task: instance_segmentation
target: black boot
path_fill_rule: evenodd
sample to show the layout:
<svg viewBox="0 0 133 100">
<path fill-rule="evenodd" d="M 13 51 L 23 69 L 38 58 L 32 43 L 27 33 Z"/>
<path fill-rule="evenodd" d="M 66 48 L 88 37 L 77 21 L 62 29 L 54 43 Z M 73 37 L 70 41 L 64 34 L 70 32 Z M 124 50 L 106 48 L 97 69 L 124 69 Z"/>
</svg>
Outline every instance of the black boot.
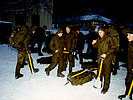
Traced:
<svg viewBox="0 0 133 100">
<path fill-rule="evenodd" d="M 39 51 L 38 56 L 42 56 L 44 55 L 40 52 Z"/>
<path fill-rule="evenodd" d="M 133 100 L 132 97 L 132 92 L 130 95 L 130 100 Z"/>
<path fill-rule="evenodd" d="M 15 75 L 16 80 L 17 79 L 20 78 L 24 76 L 23 74 L 19 74 Z"/>
<path fill-rule="evenodd" d="M 118 98 L 121 99 L 126 97 L 126 94 L 122 94 L 124 95 L 119 95 Z"/>
<path fill-rule="evenodd" d="M 18 63 L 17 62 L 15 73 L 15 78 L 17 79 L 24 76 L 22 75 L 24 74 L 20 74 L 20 69 L 22 65 Z"/>
<path fill-rule="evenodd" d="M 34 68 L 33 72 L 34 70 L 34 73 L 36 73 L 40 70 L 38 68 Z"/>
<path fill-rule="evenodd" d="M 109 90 L 107 89 L 102 89 L 101 92 L 103 94 L 104 94 Z"/>
<path fill-rule="evenodd" d="M 113 75 L 116 75 L 117 74 L 117 70 L 114 70 L 113 73 Z"/>
<path fill-rule="evenodd" d="M 47 67 L 45 70 L 47 76 L 49 76 L 50 72 L 51 71 L 48 71 Z"/>
</svg>

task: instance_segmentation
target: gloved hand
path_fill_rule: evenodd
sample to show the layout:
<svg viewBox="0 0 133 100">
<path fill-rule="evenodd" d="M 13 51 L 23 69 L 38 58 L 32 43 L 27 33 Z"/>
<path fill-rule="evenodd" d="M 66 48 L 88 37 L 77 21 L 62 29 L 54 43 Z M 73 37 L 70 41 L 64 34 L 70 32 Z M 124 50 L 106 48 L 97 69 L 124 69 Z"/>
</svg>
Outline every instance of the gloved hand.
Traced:
<svg viewBox="0 0 133 100">
<path fill-rule="evenodd" d="M 59 52 L 57 51 L 59 50 L 55 50 L 55 53 Z"/>
<path fill-rule="evenodd" d="M 76 51 L 72 51 L 71 53 L 72 55 L 76 55 Z"/>
<path fill-rule="evenodd" d="M 31 51 L 29 50 L 28 49 L 27 54 L 31 54 Z"/>
</svg>

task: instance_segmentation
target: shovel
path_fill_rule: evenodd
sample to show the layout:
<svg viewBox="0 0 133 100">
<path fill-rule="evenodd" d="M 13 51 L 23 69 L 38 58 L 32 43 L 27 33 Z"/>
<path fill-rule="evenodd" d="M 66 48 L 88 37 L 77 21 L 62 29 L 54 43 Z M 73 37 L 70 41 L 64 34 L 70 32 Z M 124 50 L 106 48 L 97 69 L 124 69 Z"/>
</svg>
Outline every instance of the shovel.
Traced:
<svg viewBox="0 0 133 100">
<path fill-rule="evenodd" d="M 33 65 L 31 57 L 31 55 L 28 51 L 27 55 L 28 53 L 29 62 L 31 74 L 34 74 L 32 73 L 33 71 Z"/>
<path fill-rule="evenodd" d="M 104 58 L 100 57 L 101 60 L 100 67 L 97 79 L 95 80 L 95 84 L 92 86 L 95 88 L 101 88 L 102 86 L 100 79 L 102 68 Z"/>
</svg>

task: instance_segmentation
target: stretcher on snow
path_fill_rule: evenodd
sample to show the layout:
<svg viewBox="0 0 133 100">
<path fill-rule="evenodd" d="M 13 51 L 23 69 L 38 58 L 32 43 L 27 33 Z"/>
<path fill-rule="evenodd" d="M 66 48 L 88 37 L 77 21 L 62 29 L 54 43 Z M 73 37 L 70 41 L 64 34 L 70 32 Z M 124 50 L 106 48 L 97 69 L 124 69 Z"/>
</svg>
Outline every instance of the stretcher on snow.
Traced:
<svg viewBox="0 0 133 100">
<path fill-rule="evenodd" d="M 94 70 L 97 70 L 97 68 L 91 68 L 88 70 L 89 69 L 84 70 L 80 70 L 75 72 L 69 73 L 67 76 L 67 80 L 68 82 L 66 84 L 70 83 L 69 82 L 73 85 L 77 86 L 78 85 L 83 85 L 83 84 L 88 82 L 92 80 L 94 78 L 96 78 L 96 73 L 95 75 Z"/>
</svg>

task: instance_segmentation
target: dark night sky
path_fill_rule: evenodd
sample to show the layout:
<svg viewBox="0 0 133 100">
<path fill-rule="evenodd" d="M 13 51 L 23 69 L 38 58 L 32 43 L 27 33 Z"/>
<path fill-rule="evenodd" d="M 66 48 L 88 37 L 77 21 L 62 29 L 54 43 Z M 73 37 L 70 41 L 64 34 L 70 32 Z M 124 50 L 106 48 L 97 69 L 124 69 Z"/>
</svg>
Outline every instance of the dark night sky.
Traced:
<svg viewBox="0 0 133 100">
<path fill-rule="evenodd" d="M 132 4 L 132 0 L 53 0 L 54 2 L 54 14 L 53 16 L 54 20 L 67 17 L 75 16 L 79 16 L 89 14 L 99 14 L 108 18 L 113 18 L 117 20 L 118 20 L 122 21 L 120 20 L 128 21 L 126 20 L 132 21 L 133 24 L 133 13 L 132 15 L 133 9 Z M 1 6 L 0 8 L 2 8 L 2 4 L 3 2 L 14 1 L 20 1 L 20 2 L 24 0 L 0 0 L 0 4 Z M 32 1 L 38 2 L 38 0 L 34 0 Z M 26 0 L 29 1 L 31 0 Z"/>
<path fill-rule="evenodd" d="M 55 19 L 57 16 L 58 18 L 65 17 L 73 16 L 78 15 L 83 15 L 89 13 L 87 12 L 94 14 L 100 13 L 99 14 L 109 18 L 115 18 L 119 19 L 126 20 L 132 19 L 132 14 L 133 16 L 132 12 L 133 12 L 132 4 L 131 0 L 54 0 L 54 15 Z"/>
</svg>

